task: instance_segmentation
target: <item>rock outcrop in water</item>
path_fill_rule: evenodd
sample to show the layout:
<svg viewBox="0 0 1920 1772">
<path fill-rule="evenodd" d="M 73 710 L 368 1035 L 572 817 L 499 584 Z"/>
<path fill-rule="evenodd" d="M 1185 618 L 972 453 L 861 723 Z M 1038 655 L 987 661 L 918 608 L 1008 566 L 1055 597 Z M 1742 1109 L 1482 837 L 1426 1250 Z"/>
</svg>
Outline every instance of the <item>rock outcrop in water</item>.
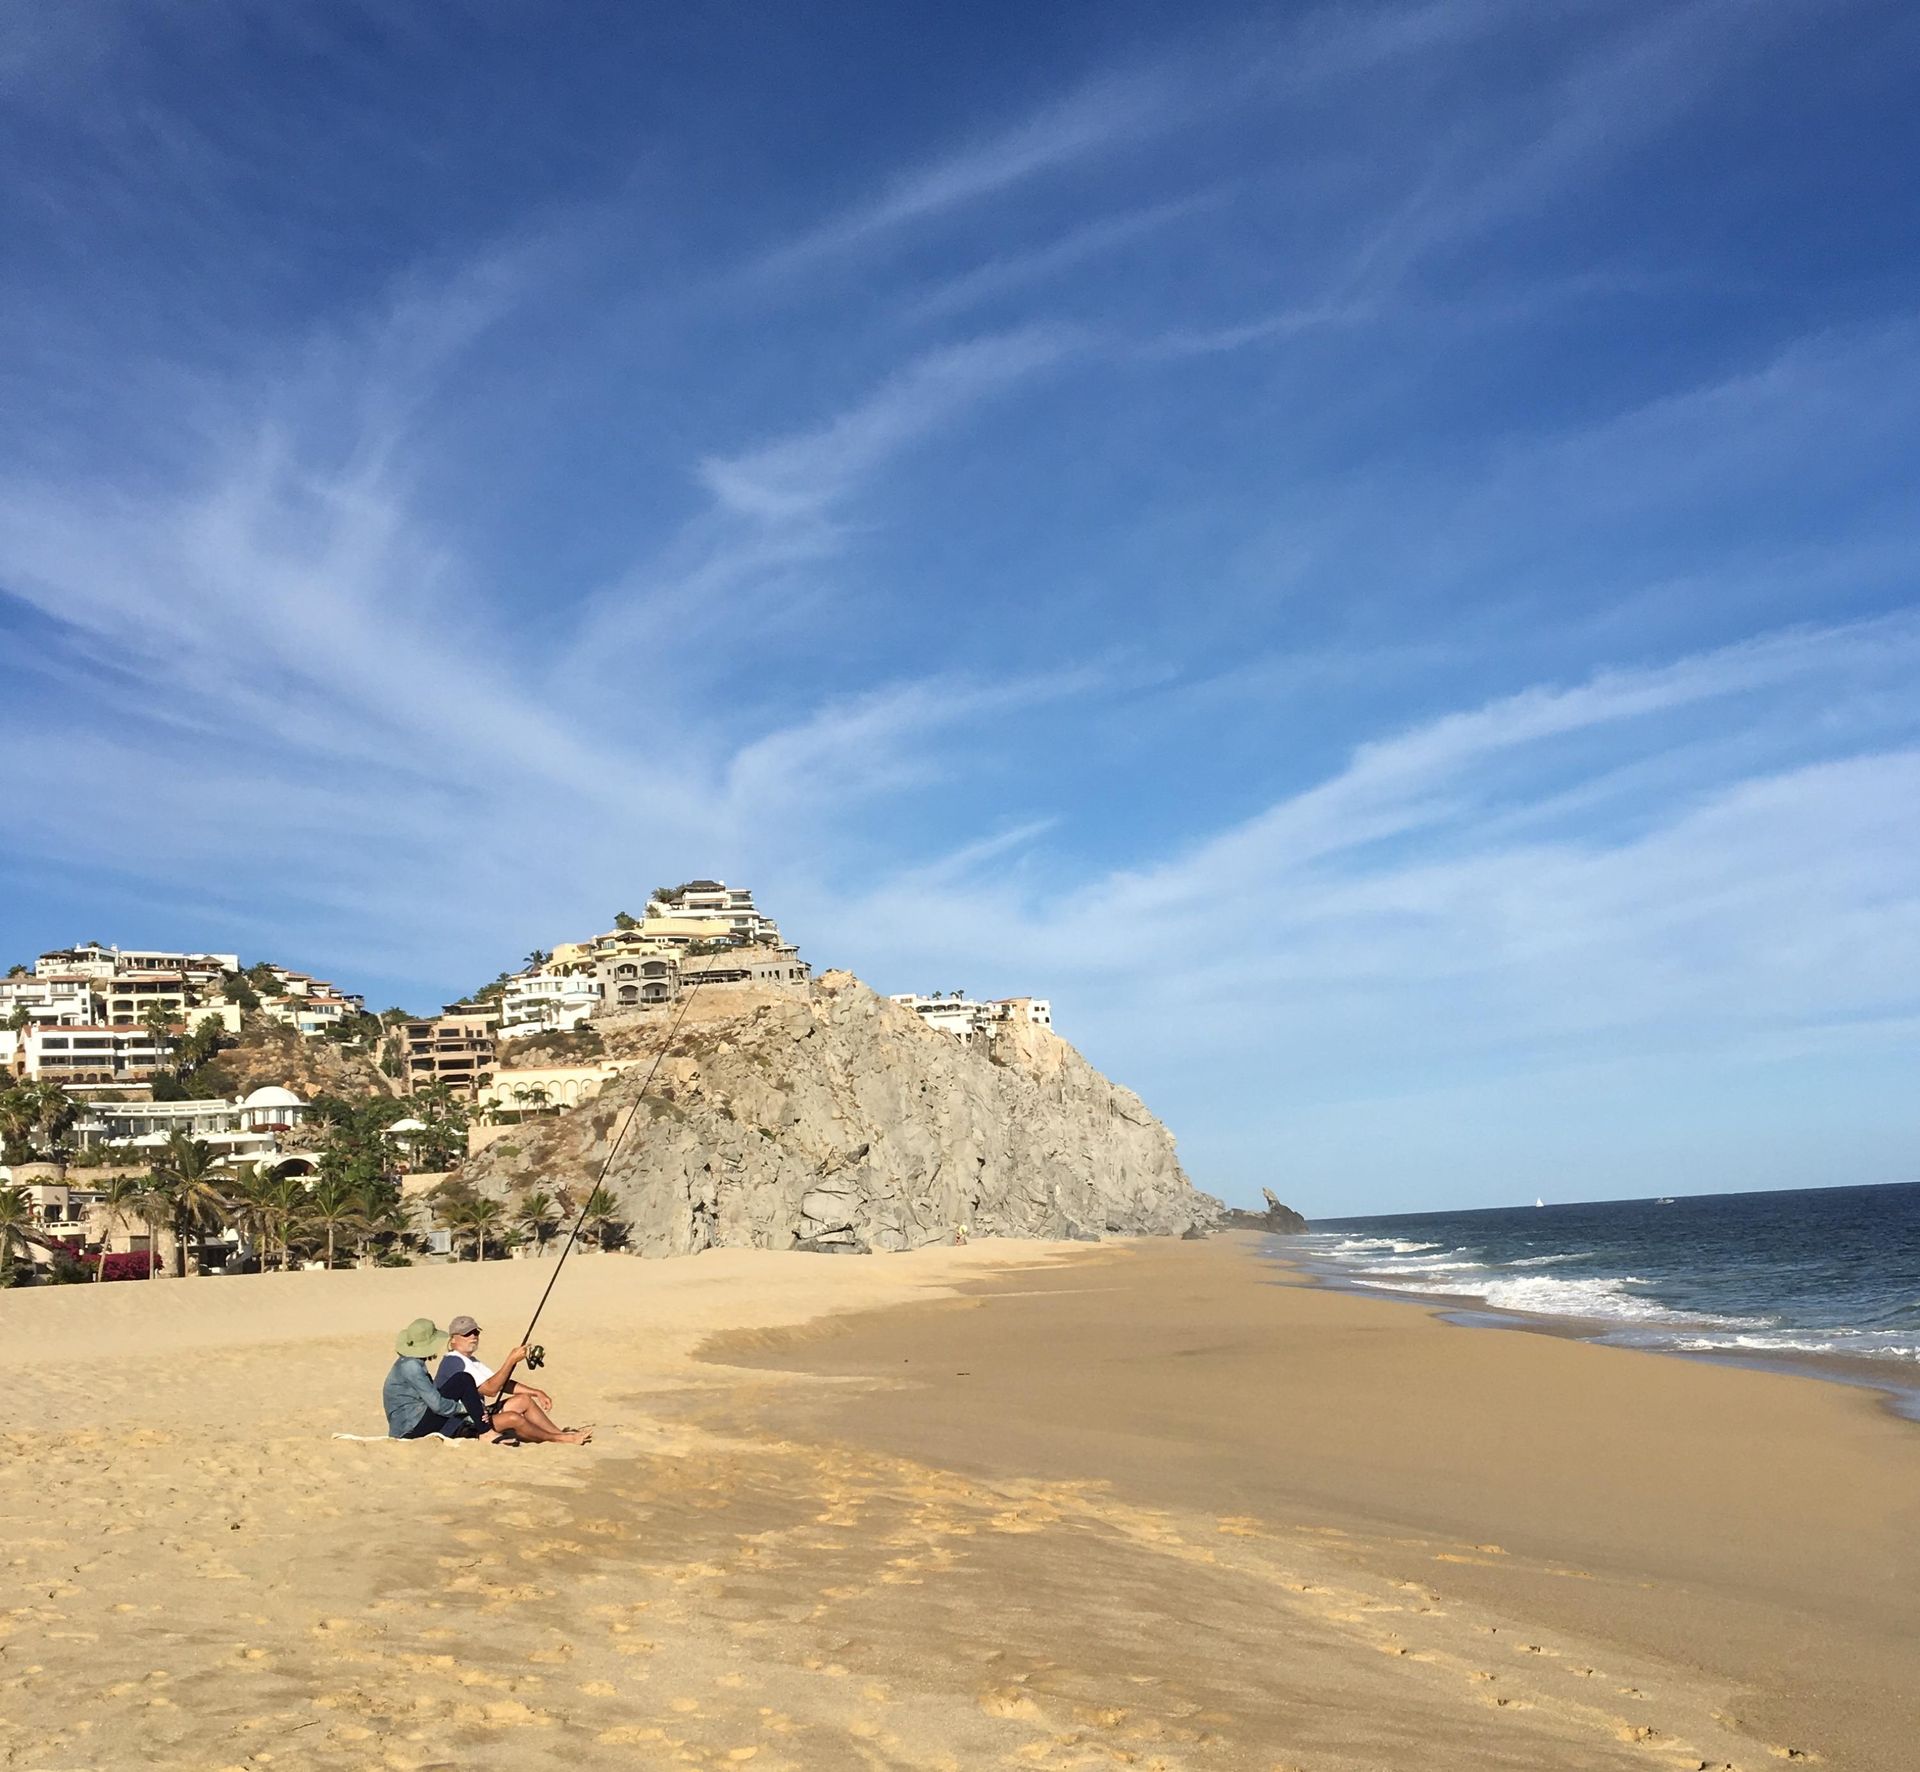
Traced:
<svg viewBox="0 0 1920 1772">
<path fill-rule="evenodd" d="M 1242 1209 L 1226 1209 L 1220 1216 L 1219 1229 L 1252 1229 L 1278 1234 L 1299 1234 L 1309 1230 L 1309 1223 L 1301 1214 L 1280 1202 L 1271 1189 L 1263 1188 L 1262 1192 L 1267 1204 L 1265 1212 L 1255 1212 Z"/>
<path fill-rule="evenodd" d="M 826 973 L 808 996 L 760 1002 L 736 1017 L 684 1027 L 670 1049 L 607 1178 L 633 1249 L 648 1255 L 685 1254 L 712 1246 L 856 1245 L 892 1251 L 950 1239 L 958 1226 L 976 1236 L 1091 1237 L 1107 1233 L 1179 1235 L 1218 1223 L 1220 1203 L 1196 1191 L 1177 1161 L 1172 1137 L 1132 1093 L 1111 1083 L 1047 1027 L 1007 1023 L 992 1040 L 965 1045 L 841 972 Z M 525 1186 L 581 1188 L 590 1182 L 643 1082 L 639 1068 L 614 1079 L 596 1100 L 555 1119 L 532 1121 L 469 1160 L 462 1177 L 496 1197 Z"/>
</svg>

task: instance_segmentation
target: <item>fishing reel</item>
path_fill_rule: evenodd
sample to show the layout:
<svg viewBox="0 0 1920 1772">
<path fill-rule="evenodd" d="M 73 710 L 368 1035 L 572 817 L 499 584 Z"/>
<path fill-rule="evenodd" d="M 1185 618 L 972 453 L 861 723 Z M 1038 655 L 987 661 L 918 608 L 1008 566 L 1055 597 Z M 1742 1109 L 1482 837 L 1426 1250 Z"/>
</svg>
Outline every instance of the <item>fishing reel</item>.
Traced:
<svg viewBox="0 0 1920 1772">
<path fill-rule="evenodd" d="M 528 1348 L 524 1364 L 528 1370 L 537 1370 L 543 1367 L 545 1362 L 545 1351 L 543 1345 L 534 1345 Z"/>
</svg>

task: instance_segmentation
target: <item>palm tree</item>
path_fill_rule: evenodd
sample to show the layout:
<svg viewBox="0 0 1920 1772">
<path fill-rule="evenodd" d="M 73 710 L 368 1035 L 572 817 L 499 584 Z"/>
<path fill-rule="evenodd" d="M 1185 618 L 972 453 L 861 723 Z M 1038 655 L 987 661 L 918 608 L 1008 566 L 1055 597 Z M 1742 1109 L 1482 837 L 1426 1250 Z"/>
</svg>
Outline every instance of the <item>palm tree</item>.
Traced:
<svg viewBox="0 0 1920 1772">
<path fill-rule="evenodd" d="M 310 1229 L 324 1229 L 326 1236 L 326 1265 L 329 1271 L 333 1269 L 338 1231 L 364 1228 L 368 1223 L 367 1200 L 362 1190 L 338 1176 L 322 1176 L 307 1194 L 302 1215 Z"/>
<path fill-rule="evenodd" d="M 617 1197 L 606 1188 L 596 1186 L 589 1195 L 583 1211 L 583 1220 L 596 1246 L 604 1248 L 609 1234 L 616 1221 L 619 1205 Z"/>
<path fill-rule="evenodd" d="M 273 1250 L 275 1234 L 291 1215 L 292 1200 L 283 1201 L 283 1181 L 279 1174 L 256 1163 L 236 1165 L 229 1187 L 234 1222 L 251 1245 L 253 1255 L 264 1272 Z"/>
<path fill-rule="evenodd" d="M 0 1287 L 10 1286 L 17 1254 L 31 1259 L 33 1249 L 49 1247 L 47 1238 L 39 1229 L 35 1208 L 24 1187 L 8 1186 L 0 1189 Z"/>
<path fill-rule="evenodd" d="M 60 1157 L 64 1154 L 63 1143 L 66 1134 L 78 1116 L 78 1103 L 61 1085 L 49 1079 L 32 1085 L 36 1107 L 36 1128 L 40 1134 L 41 1147 L 49 1156 Z"/>
<path fill-rule="evenodd" d="M 188 1239 L 196 1232 L 223 1224 L 231 1204 L 214 1179 L 210 1147 L 178 1130 L 169 1136 L 165 1151 L 155 1168 L 155 1184 L 165 1201 L 175 1240 L 175 1277 L 187 1277 L 186 1248 Z"/>
<path fill-rule="evenodd" d="M 270 1171 L 263 1189 L 266 1222 L 271 1248 L 277 1244 L 279 1265 L 284 1266 L 287 1261 L 289 1236 L 305 1205 L 308 1189 L 306 1179 L 287 1166 Z"/>
<path fill-rule="evenodd" d="M 0 1090 L 0 1154 L 11 1160 L 22 1160 L 31 1154 L 33 1131 L 39 1120 L 37 1085 L 24 1084 Z"/>
<path fill-rule="evenodd" d="M 405 1236 L 414 1230 L 417 1216 L 416 1201 L 398 1193 L 391 1193 L 386 1197 L 370 1205 L 365 1228 L 367 1236 L 396 1238 Z"/>
<path fill-rule="evenodd" d="M 100 1258 L 95 1268 L 94 1277 L 96 1282 L 103 1278 L 106 1257 L 113 1233 L 131 1218 L 140 1214 L 145 1182 L 140 1176 L 121 1173 L 106 1178 L 101 1203 L 104 1221 Z"/>
<path fill-rule="evenodd" d="M 535 1189 L 523 1197 L 514 1216 L 514 1227 L 534 1239 L 537 1250 L 542 1253 L 556 1230 L 557 1203 L 551 1195 Z"/>
<path fill-rule="evenodd" d="M 147 1228 L 149 1263 L 146 1278 L 156 1278 L 160 1270 L 158 1255 L 160 1245 L 159 1226 L 169 1217 L 171 1208 L 170 1195 L 157 1171 L 135 1179 L 134 1206 Z"/>
<path fill-rule="evenodd" d="M 156 1047 L 164 1052 L 173 1042 L 174 1019 L 170 1011 L 160 1002 L 151 1002 L 142 1010 L 139 1023 L 152 1038 Z"/>
<path fill-rule="evenodd" d="M 459 1194 L 441 1202 L 437 1210 L 441 1221 L 457 1234 L 464 1231 L 473 1237 L 473 1260 L 484 1260 L 484 1247 L 487 1234 L 497 1231 L 504 1217 L 504 1208 L 499 1200 L 472 1194 Z"/>
</svg>

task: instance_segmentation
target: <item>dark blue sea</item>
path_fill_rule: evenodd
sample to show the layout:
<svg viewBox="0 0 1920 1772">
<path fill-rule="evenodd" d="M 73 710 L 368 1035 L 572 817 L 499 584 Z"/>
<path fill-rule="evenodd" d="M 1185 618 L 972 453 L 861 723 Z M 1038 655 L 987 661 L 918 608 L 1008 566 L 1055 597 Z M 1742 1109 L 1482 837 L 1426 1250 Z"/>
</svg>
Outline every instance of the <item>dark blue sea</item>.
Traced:
<svg viewBox="0 0 1920 1772">
<path fill-rule="evenodd" d="M 1314 1221 L 1313 1233 L 1283 1245 L 1333 1281 L 1365 1290 L 1436 1297 L 1530 1317 L 1565 1320 L 1605 1342 L 1796 1367 L 1883 1384 L 1913 1400 L 1920 1395 L 1920 1183 L 1900 1184 Z"/>
</svg>

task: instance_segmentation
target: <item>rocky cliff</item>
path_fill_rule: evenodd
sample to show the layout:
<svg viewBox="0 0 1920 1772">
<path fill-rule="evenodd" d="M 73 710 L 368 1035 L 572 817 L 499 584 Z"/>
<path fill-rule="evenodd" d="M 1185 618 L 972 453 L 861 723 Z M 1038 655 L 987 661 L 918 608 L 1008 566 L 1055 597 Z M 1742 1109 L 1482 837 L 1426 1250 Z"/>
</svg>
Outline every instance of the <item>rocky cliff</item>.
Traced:
<svg viewBox="0 0 1920 1772">
<path fill-rule="evenodd" d="M 675 1255 L 717 1245 L 789 1248 L 804 1240 L 895 1250 L 948 1239 L 963 1225 L 972 1235 L 1095 1236 L 1108 1232 L 1176 1235 L 1215 1224 L 1220 1204 L 1195 1190 L 1177 1161 L 1172 1138 L 1134 1094 L 1109 1082 L 1049 1029 L 1019 1025 L 970 1047 L 878 996 L 847 973 L 827 972 L 808 995 L 761 1002 L 732 1017 L 681 1028 L 607 1177 L 636 1251 Z M 559 1118 L 530 1122 L 463 1165 L 463 1177 L 494 1196 L 529 1186 L 577 1191 L 591 1182 L 644 1079 L 638 1068 L 612 1081 L 599 1098 Z"/>
</svg>

